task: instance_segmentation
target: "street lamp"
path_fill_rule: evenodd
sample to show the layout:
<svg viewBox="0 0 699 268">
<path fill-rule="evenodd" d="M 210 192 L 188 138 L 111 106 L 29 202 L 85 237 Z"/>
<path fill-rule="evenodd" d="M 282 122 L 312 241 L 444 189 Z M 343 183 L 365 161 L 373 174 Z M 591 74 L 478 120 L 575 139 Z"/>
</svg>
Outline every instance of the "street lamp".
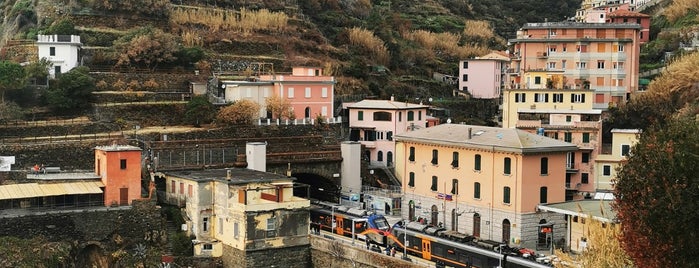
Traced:
<svg viewBox="0 0 699 268">
<path fill-rule="evenodd" d="M 404 231 L 403 236 L 404 234 L 404 250 L 403 259 L 406 260 L 410 258 L 407 255 L 407 249 L 408 245 L 407 236 L 407 224 L 408 224 L 405 219 L 403 222 Z"/>
<path fill-rule="evenodd" d="M 506 244 L 501 243 L 500 245 L 499 243 L 498 249 L 499 255 L 500 253 L 499 260 L 499 264 L 497 268 L 502 268 L 502 257 L 503 259 L 502 252 L 502 247 Z"/>
</svg>

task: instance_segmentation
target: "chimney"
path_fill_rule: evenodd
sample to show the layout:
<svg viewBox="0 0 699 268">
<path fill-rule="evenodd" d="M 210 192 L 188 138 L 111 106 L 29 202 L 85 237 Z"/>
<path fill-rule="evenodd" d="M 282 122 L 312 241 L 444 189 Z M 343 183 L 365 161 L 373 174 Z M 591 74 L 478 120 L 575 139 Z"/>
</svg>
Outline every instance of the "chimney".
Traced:
<svg viewBox="0 0 699 268">
<path fill-rule="evenodd" d="M 472 128 L 469 127 L 468 130 L 468 139 L 470 140 L 472 137 Z"/>
<path fill-rule="evenodd" d="M 390 101 L 394 101 L 394 95 L 392 95 L 391 94 Z"/>
<path fill-rule="evenodd" d="M 226 171 L 226 177 L 227 181 L 231 181 L 231 171 L 232 170 L 228 169 Z"/>
</svg>

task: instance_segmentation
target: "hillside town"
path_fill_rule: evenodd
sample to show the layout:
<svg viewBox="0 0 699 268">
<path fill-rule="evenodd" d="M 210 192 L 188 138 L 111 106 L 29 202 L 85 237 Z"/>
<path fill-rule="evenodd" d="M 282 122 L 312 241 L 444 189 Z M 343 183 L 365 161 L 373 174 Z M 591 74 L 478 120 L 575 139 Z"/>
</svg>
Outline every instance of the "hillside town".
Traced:
<svg viewBox="0 0 699 268">
<path fill-rule="evenodd" d="M 640 0 L 583 0 L 576 13 L 561 21 L 546 20 L 524 23 L 506 42 L 506 46 L 453 61 L 453 73 L 433 73 L 430 78 L 451 96 L 392 93 L 381 96 L 366 94 L 346 95 L 344 78 L 323 64 L 295 64 L 286 70 L 272 62 L 248 62 L 241 71 L 219 61 L 215 66 L 162 74 L 132 67 L 86 68 L 85 61 L 101 57 L 99 53 L 86 53 L 88 38 L 79 34 L 37 34 L 34 41 L 19 45 L 43 64 L 44 76 L 32 77 L 30 84 L 40 89 L 75 82 L 77 86 L 41 97 L 60 109 L 88 109 L 90 116 L 54 117 L 38 120 L 0 119 L 0 237 L 25 240 L 2 240 L 43 248 L 35 262 L 0 248 L 0 267 L 309 267 L 663 267 L 664 258 L 657 265 L 644 254 L 624 252 L 618 237 L 630 236 L 628 224 L 649 228 L 631 220 L 618 195 L 631 186 L 622 178 L 655 176 L 638 163 L 646 151 L 668 151 L 657 135 L 649 146 L 644 143 L 648 130 L 632 114 L 622 120 L 619 114 L 630 103 L 651 93 L 652 79 L 670 73 L 671 65 L 642 73 L 642 46 L 652 41 L 651 11 L 664 1 Z M 3 100 L 13 98 L 11 64 L 24 68 L 31 63 L 14 63 L 3 58 L 0 79 Z M 437 105 L 448 97 L 481 103 L 478 116 Z M 607 265 L 587 262 L 600 248 L 608 251 Z M 697 44 L 696 32 L 681 47 L 691 56 Z M 377 65 L 367 67 L 373 77 L 387 76 L 389 71 Z M 675 182 L 691 192 L 698 182 L 690 175 L 686 183 Z M 99 90 L 78 95 L 88 79 Z M 687 150 L 697 149 L 688 137 Z M 134 110 L 143 112 L 137 118 L 129 117 Z M 697 231 L 687 231 L 686 237 L 695 238 Z M 83 97 L 90 100 L 84 107 L 79 103 Z M 677 109 L 688 113 L 697 107 Z M 690 94 L 676 99 L 694 99 Z"/>
</svg>

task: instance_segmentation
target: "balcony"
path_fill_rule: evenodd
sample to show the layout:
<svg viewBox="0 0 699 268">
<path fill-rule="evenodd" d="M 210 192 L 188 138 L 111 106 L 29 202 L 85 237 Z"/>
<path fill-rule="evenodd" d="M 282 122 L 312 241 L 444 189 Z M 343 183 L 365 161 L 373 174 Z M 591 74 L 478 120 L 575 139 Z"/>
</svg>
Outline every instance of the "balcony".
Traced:
<svg viewBox="0 0 699 268">
<path fill-rule="evenodd" d="M 376 141 L 361 141 L 359 142 L 367 148 L 371 148 L 370 149 L 376 148 Z"/>
<path fill-rule="evenodd" d="M 574 128 L 585 128 L 600 129 L 601 127 L 601 122 L 595 121 L 580 121 L 578 122 L 574 122 Z"/>
<path fill-rule="evenodd" d="M 518 120 L 516 126 L 516 128 L 539 128 L 543 125 L 542 124 L 541 120 Z"/>
</svg>

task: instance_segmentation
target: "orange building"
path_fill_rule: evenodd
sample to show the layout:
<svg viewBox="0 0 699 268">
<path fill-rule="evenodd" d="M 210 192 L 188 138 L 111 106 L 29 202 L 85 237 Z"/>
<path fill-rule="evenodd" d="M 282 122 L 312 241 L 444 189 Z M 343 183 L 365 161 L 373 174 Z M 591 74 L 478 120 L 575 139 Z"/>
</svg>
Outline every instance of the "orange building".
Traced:
<svg viewBox="0 0 699 268">
<path fill-rule="evenodd" d="M 104 206 L 130 205 L 133 200 L 141 197 L 141 148 L 127 145 L 112 145 L 110 146 L 99 146 L 95 148 L 95 172 L 97 176 L 101 176 L 101 180 L 104 185 Z"/>
</svg>

